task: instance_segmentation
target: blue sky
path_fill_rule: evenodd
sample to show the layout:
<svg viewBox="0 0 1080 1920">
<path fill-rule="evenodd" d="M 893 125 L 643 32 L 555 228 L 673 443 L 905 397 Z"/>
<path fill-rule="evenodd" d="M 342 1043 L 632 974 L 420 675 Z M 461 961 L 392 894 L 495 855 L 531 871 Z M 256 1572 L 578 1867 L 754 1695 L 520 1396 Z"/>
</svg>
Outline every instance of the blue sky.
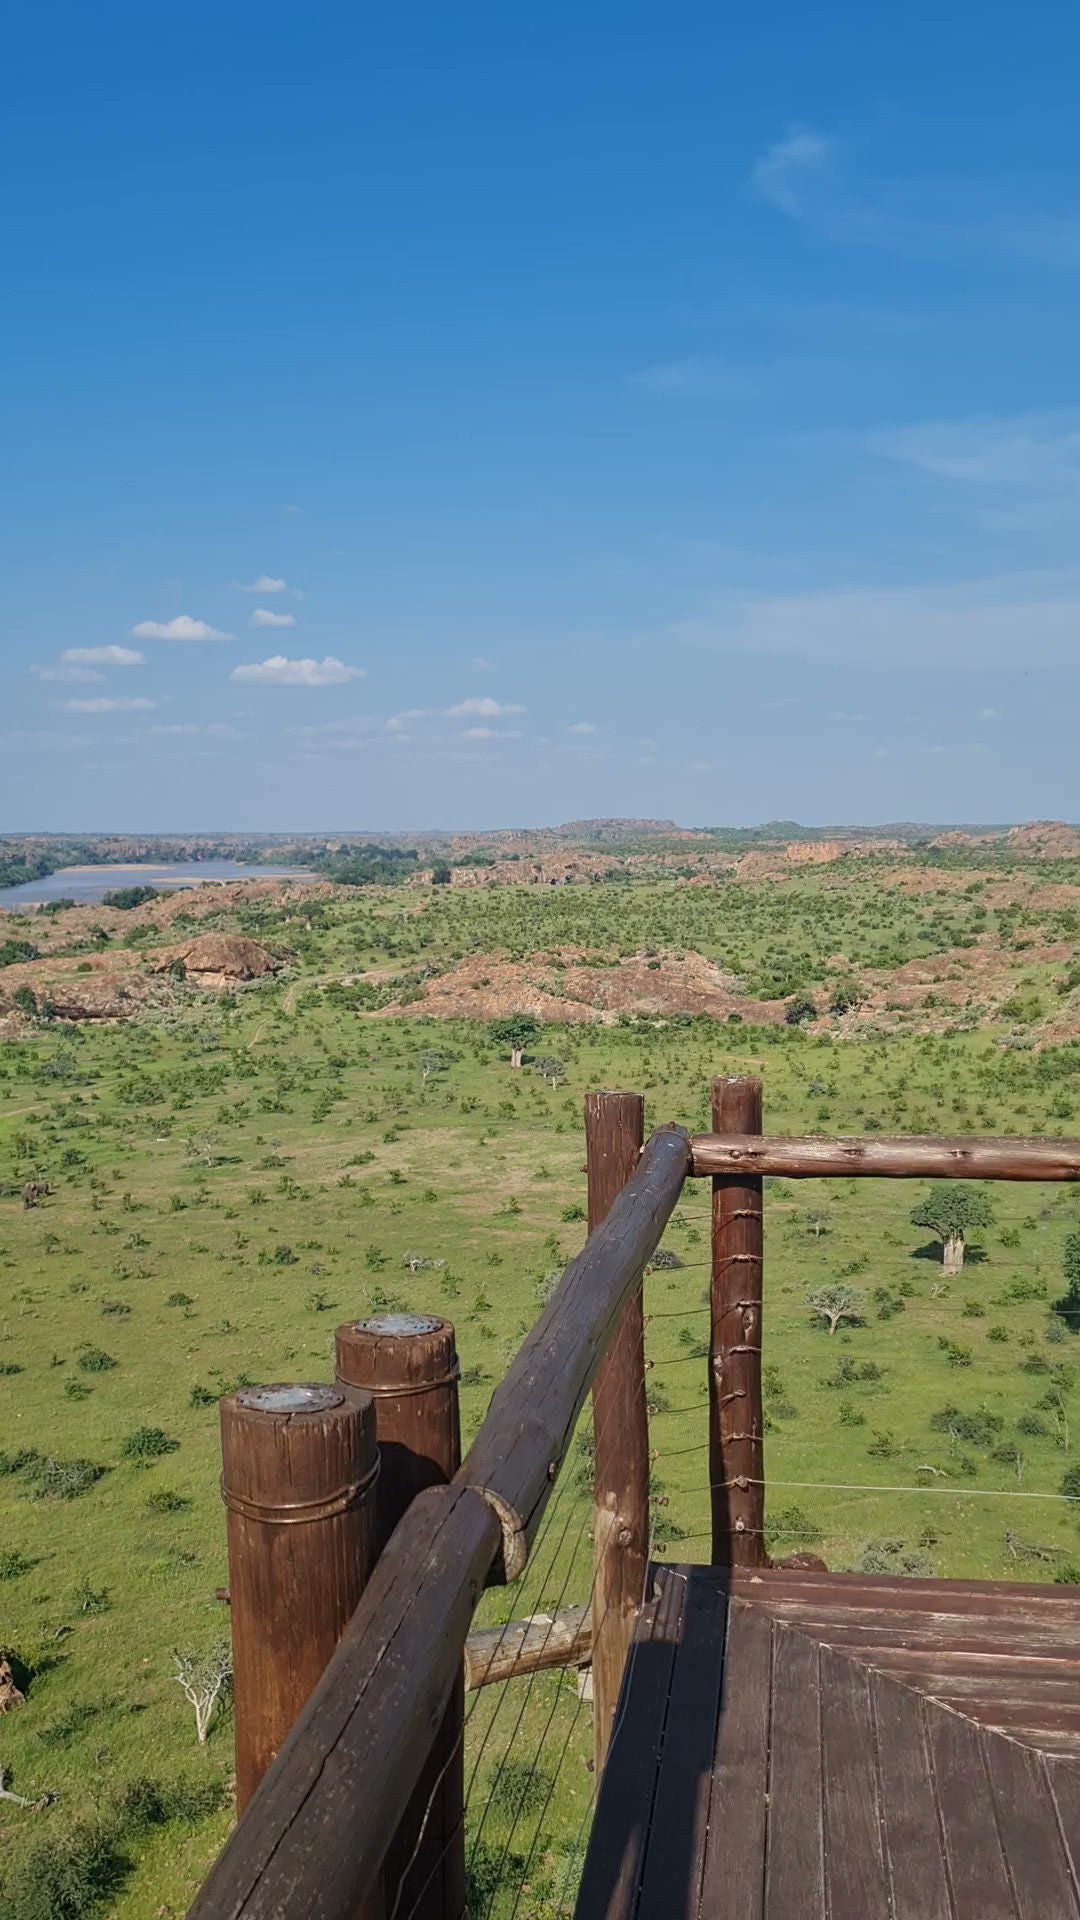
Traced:
<svg viewBox="0 0 1080 1920">
<path fill-rule="evenodd" d="M 532 824 L 586 815 L 667 815 L 687 822 L 981 820 L 1080 814 L 1073 771 L 1080 700 L 1080 135 L 1074 106 L 1080 23 L 1060 5 L 718 8 L 714 5 L 374 6 L 119 6 L 24 8 L 5 41 L 1 660 L 2 830 L 363 829 Z"/>
</svg>

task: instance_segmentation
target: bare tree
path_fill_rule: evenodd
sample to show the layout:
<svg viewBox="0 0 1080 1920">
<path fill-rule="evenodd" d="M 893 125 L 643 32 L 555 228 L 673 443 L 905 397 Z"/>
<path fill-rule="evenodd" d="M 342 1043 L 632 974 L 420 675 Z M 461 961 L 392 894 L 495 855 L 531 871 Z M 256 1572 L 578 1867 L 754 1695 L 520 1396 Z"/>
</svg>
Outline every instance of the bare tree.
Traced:
<svg viewBox="0 0 1080 1920">
<path fill-rule="evenodd" d="M 808 1290 L 806 1297 L 809 1310 L 828 1324 L 828 1332 L 833 1335 L 841 1321 L 857 1322 L 861 1317 L 863 1302 L 860 1292 L 836 1281 L 821 1288 Z"/>
<path fill-rule="evenodd" d="M 194 1160 L 200 1160 L 207 1166 L 212 1168 L 218 1165 L 220 1157 L 218 1150 L 219 1138 L 215 1130 L 206 1129 L 188 1135 L 185 1143 L 189 1157 Z"/>
<path fill-rule="evenodd" d="M 202 1654 L 172 1650 L 175 1667 L 174 1677 L 194 1711 L 198 1744 L 206 1744 L 209 1724 L 218 1701 L 226 1698 L 231 1687 L 232 1675 L 231 1648 L 224 1641 L 209 1652 Z"/>
</svg>

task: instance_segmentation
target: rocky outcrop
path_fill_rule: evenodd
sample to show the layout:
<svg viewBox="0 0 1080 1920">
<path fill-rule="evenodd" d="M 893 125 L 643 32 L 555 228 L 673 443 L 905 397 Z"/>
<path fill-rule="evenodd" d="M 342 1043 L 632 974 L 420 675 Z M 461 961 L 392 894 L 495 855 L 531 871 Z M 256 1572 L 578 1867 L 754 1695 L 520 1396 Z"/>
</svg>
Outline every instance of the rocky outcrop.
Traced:
<svg viewBox="0 0 1080 1920">
<path fill-rule="evenodd" d="M 169 974 L 194 985 L 218 991 L 230 991 L 241 985 L 277 974 L 287 964 L 288 956 L 279 954 L 251 939 L 221 934 L 206 934 L 157 951 L 152 966 L 153 972 Z"/>
</svg>

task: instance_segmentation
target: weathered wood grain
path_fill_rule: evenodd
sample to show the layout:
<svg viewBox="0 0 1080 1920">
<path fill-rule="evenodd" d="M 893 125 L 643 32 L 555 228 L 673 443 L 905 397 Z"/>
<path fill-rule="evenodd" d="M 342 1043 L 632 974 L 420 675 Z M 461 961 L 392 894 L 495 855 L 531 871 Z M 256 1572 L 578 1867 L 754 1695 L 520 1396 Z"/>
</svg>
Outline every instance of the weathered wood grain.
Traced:
<svg viewBox="0 0 1080 1920">
<path fill-rule="evenodd" d="M 777 1176 L 790 1179 L 821 1177 L 853 1177 L 1039 1181 L 1070 1181 L 1080 1179 L 1080 1139 L 965 1136 L 954 1138 L 908 1135 L 904 1136 L 788 1137 L 714 1132 L 691 1137 L 693 1176 Z"/>
<path fill-rule="evenodd" d="M 1008 1864 L 1019 1920 L 1077 1920 L 1078 1909 L 1068 1859 L 1057 1826 L 1054 1804 L 1041 1757 L 1018 1743 L 983 1734 L 982 1747 L 997 1813 L 998 1828 Z"/>
<path fill-rule="evenodd" d="M 922 1704 L 918 1695 L 875 1672 L 870 1681 L 878 1759 L 884 1844 L 894 1920 L 952 1920 L 933 1782 L 925 1740 Z"/>
<path fill-rule="evenodd" d="M 561 1282 L 492 1397 L 489 1410 L 456 1480 L 477 1489 L 499 1514 L 503 1532 L 503 1550 L 498 1569 L 500 1577 L 513 1580 L 521 1573 L 581 1408 L 620 1313 L 659 1241 L 682 1188 L 690 1164 L 689 1138 L 681 1128 L 663 1128 L 652 1134 L 633 1178 L 623 1188 L 606 1219 L 567 1268 Z"/>
<path fill-rule="evenodd" d="M 719 1717 L 700 1912 L 710 1920 L 762 1920 L 769 1756 L 769 1704 L 772 1651 L 771 1621 L 757 1609 L 733 1603 L 729 1610 L 725 1654 L 724 1690 Z"/>
<path fill-rule="evenodd" d="M 1015 1920 L 1016 1912 L 998 1835 L 993 1801 L 984 1766 L 978 1728 L 965 1719 L 944 1710 L 928 1711 L 925 1720 L 956 1920 Z"/>
<path fill-rule="evenodd" d="M 585 1665 L 590 1661 L 592 1646 L 591 1608 L 579 1605 L 559 1610 L 554 1616 L 543 1614 L 469 1634 L 464 1647 L 464 1682 L 466 1691 L 535 1671 Z"/>
<path fill-rule="evenodd" d="M 391 1313 L 373 1316 L 339 1326 L 335 1335 L 336 1378 L 366 1391 L 372 1397 L 380 1459 L 377 1507 L 382 1547 L 421 1490 L 448 1483 L 460 1465 L 459 1368 L 454 1324 L 435 1315 Z M 465 1910 L 463 1682 L 454 1687 L 444 1720 L 420 1774 L 404 1818 L 387 1851 L 384 1873 L 386 1911 L 410 1914 L 410 1920 L 461 1920 Z"/>
<path fill-rule="evenodd" d="M 826 1870 L 829 1920 L 890 1920 L 890 1903 L 881 1844 L 881 1823 L 878 1797 L 875 1734 L 866 1669 L 824 1647 L 820 1653 L 822 1758 L 824 1785 Z"/>
<path fill-rule="evenodd" d="M 765 1892 L 765 1915 L 784 1915 L 786 1920 L 819 1920 L 826 1911 L 823 1838 L 822 1756 L 820 1713 L 819 1647 L 808 1637 L 780 1625 L 774 1629 L 770 1749 L 769 1802 Z"/>
<path fill-rule="evenodd" d="M 593 1386 L 594 1503 L 593 1548 L 593 1718 L 595 1767 L 602 1772 L 626 1657 L 643 1594 L 648 1552 L 649 1448 L 645 1380 L 642 1290 L 640 1276 L 627 1299 L 596 1370 Z M 594 1092 L 585 1097 L 585 1127 L 589 1233 L 597 1232 L 639 1163 L 644 1136 L 644 1097 L 633 1092 Z"/>
<path fill-rule="evenodd" d="M 222 1497 L 226 1507 L 232 1644 L 237 1805 L 243 1811 L 332 1655 L 362 1593 L 377 1553 L 374 1505 L 378 1459 L 371 1398 L 347 1389 L 286 1385 L 246 1390 L 221 1399 Z"/>
<path fill-rule="evenodd" d="M 574 1913 L 586 1920 L 634 1920 L 644 1863 L 651 1835 L 653 1798 L 664 1747 L 669 1702 L 687 1583 L 667 1568 L 658 1577 L 661 1591 L 642 1611 L 624 1684 L 630 1695 L 621 1705 L 602 1780 L 602 1814 L 593 1824 Z"/>
<path fill-rule="evenodd" d="M 723 1584 L 687 1578 L 681 1619 L 680 1642 L 669 1694 L 663 1754 L 652 1810 L 650 1840 L 644 1866 L 636 1920 L 697 1920 L 710 1815 L 712 1773 L 726 1657 L 727 1596 Z M 686 1578 L 675 1572 L 667 1578 Z"/>
<path fill-rule="evenodd" d="M 500 1548 L 500 1527 L 491 1507 L 470 1488 L 428 1490 L 417 1498 L 387 1547 L 332 1659 L 191 1908 L 193 1920 L 348 1920 L 377 1881 L 385 1851 L 404 1813 L 461 1672 L 461 1649 L 491 1562 Z"/>
</svg>

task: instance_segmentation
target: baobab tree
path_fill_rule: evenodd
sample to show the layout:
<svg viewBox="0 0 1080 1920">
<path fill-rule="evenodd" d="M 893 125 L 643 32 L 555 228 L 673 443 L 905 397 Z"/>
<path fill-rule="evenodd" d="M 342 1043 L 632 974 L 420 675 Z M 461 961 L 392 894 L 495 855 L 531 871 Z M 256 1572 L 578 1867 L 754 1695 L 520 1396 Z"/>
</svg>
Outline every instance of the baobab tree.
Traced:
<svg viewBox="0 0 1080 1920">
<path fill-rule="evenodd" d="M 964 1183 L 946 1182 L 933 1186 L 925 1199 L 914 1208 L 909 1216 L 911 1224 L 931 1230 L 943 1244 L 942 1262 L 944 1273 L 957 1274 L 963 1268 L 966 1246 L 966 1236 L 972 1229 L 987 1227 L 992 1223 L 993 1215 L 989 1197 L 978 1187 Z"/>
<path fill-rule="evenodd" d="M 538 1022 L 529 1015 L 515 1014 L 490 1023 L 489 1035 L 493 1043 L 501 1049 L 509 1049 L 511 1067 L 521 1068 L 525 1050 L 533 1042 L 539 1031 Z"/>
</svg>

